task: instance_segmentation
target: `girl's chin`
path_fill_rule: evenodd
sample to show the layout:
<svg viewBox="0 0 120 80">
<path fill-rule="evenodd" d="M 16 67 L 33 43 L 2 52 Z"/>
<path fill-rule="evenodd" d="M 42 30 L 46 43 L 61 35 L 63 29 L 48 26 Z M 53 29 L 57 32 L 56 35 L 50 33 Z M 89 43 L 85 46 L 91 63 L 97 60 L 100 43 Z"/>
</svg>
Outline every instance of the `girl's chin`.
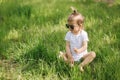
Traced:
<svg viewBox="0 0 120 80">
<path fill-rule="evenodd" d="M 78 33 L 80 31 L 72 31 L 72 33 Z"/>
</svg>

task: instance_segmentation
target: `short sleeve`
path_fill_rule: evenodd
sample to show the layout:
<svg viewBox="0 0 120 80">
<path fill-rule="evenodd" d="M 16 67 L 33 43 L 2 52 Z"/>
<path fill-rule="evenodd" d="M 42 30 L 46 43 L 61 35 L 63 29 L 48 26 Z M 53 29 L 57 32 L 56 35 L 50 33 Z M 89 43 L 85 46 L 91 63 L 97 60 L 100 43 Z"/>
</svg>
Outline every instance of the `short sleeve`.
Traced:
<svg viewBox="0 0 120 80">
<path fill-rule="evenodd" d="M 70 41 L 70 32 L 67 32 L 65 38 L 66 41 Z"/>
<path fill-rule="evenodd" d="M 87 32 L 83 32 L 82 37 L 83 35 L 83 41 L 89 41 Z"/>
</svg>

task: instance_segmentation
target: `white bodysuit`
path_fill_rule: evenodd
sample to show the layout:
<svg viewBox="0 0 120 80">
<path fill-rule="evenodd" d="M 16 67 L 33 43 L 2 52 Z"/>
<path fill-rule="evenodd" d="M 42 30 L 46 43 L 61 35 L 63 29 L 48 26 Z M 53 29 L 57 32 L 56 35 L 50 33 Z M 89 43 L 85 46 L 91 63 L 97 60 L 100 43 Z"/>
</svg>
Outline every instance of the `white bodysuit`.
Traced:
<svg viewBox="0 0 120 80">
<path fill-rule="evenodd" d="M 70 48 L 74 61 L 79 61 L 86 53 L 87 55 L 87 49 L 80 53 L 76 53 L 74 50 L 74 48 L 80 49 L 82 46 L 83 41 L 89 41 L 88 36 L 86 31 L 82 30 L 79 34 L 75 35 L 70 31 L 68 32 L 67 33 L 65 37 L 65 41 L 66 40 L 70 42 Z"/>
</svg>

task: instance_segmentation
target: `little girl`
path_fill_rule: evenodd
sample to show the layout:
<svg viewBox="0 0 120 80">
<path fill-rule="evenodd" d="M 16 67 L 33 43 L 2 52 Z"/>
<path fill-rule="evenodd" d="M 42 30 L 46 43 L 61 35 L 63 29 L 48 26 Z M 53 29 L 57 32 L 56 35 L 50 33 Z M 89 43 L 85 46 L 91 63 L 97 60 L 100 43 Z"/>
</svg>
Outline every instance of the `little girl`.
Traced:
<svg viewBox="0 0 120 80">
<path fill-rule="evenodd" d="M 83 72 L 84 71 L 83 67 L 93 61 L 93 60 L 96 56 L 95 52 L 91 51 L 92 52 L 87 52 L 88 41 L 89 41 L 87 33 L 83 28 L 84 18 L 82 15 L 75 10 L 73 10 L 73 13 L 69 16 L 67 21 L 69 22 L 66 24 L 66 26 L 69 30 L 66 35 L 65 37 L 66 43 L 66 53 L 60 52 L 59 58 L 60 57 L 61 57 L 67 62 L 69 62 L 71 67 L 75 66 L 74 65 L 74 62 L 79 62 L 82 58 L 83 60 L 79 66 L 80 70 L 81 71 Z"/>
</svg>

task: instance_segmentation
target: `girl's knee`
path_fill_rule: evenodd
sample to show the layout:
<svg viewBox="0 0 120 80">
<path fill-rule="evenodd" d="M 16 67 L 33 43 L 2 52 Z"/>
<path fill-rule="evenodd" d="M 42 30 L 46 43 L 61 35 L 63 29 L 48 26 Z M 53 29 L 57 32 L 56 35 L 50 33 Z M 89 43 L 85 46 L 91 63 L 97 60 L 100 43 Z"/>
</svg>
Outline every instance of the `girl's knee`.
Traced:
<svg viewBox="0 0 120 80">
<path fill-rule="evenodd" d="M 94 59 L 96 57 L 96 53 L 93 51 L 91 51 L 90 54 Z"/>
</svg>

